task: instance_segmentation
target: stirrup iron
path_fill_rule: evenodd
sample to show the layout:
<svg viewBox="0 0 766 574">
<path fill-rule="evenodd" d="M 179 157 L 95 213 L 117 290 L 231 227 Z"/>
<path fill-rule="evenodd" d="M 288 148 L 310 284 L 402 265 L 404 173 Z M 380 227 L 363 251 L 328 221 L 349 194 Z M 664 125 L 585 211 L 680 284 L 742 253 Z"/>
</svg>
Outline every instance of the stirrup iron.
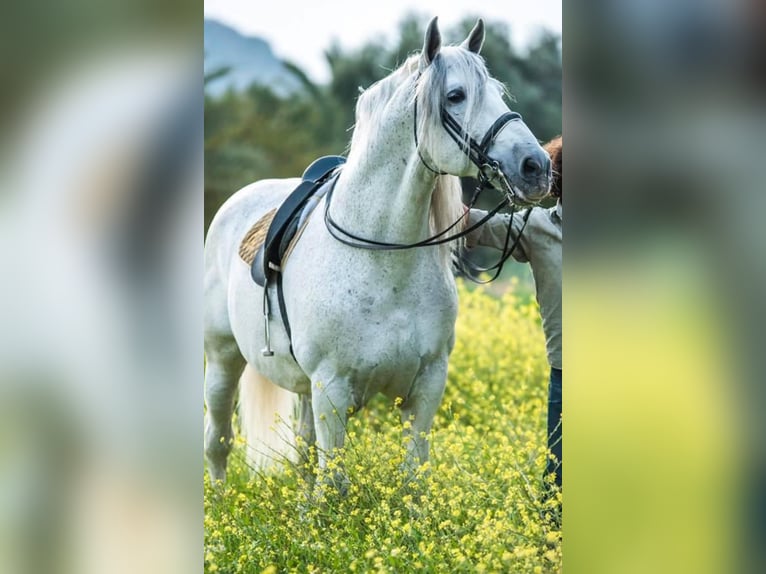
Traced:
<svg viewBox="0 0 766 574">
<path fill-rule="evenodd" d="M 265 334 L 265 341 L 266 345 L 261 352 L 263 356 L 270 357 L 274 355 L 273 351 L 270 344 L 270 330 L 269 326 L 270 320 L 270 308 L 268 296 L 267 286 L 264 286 L 263 310 Z"/>
</svg>

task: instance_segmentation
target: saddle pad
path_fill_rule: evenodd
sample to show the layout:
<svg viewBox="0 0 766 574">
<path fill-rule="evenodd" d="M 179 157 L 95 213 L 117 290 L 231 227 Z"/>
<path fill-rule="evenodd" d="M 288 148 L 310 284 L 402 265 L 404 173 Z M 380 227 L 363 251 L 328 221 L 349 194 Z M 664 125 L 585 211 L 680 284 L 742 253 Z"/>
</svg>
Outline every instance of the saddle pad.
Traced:
<svg viewBox="0 0 766 574">
<path fill-rule="evenodd" d="M 258 250 L 264 242 L 269 228 L 273 219 L 277 212 L 276 207 L 263 216 L 251 227 L 242 240 L 239 247 L 239 256 L 244 262 L 251 266 Z"/>
</svg>

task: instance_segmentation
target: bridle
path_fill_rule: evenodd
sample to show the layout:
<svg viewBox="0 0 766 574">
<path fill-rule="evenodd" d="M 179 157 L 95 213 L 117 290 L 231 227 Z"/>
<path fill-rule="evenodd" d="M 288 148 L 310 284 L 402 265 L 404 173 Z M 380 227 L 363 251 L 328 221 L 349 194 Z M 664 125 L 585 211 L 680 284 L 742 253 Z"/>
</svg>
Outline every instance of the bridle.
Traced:
<svg viewBox="0 0 766 574">
<path fill-rule="evenodd" d="M 513 202 L 517 198 L 515 192 L 500 168 L 499 163 L 488 155 L 488 149 L 502 130 L 510 121 L 523 119 L 519 113 L 510 111 L 503 114 L 493 123 L 485 134 L 480 143 L 467 133 L 453 116 L 442 105 L 441 112 L 441 121 L 445 130 L 469 159 L 478 169 L 478 180 L 483 187 L 496 188 L 494 183 L 500 183 L 501 191 L 508 196 L 509 202 Z M 446 172 L 434 169 L 425 160 L 420 150 L 417 131 L 417 98 L 414 105 L 413 132 L 417 151 L 423 165 L 430 171 L 439 175 L 446 175 Z"/>
<path fill-rule="evenodd" d="M 468 158 L 478 169 L 477 186 L 464 214 L 444 230 L 432 236 L 418 242 L 407 244 L 384 242 L 358 236 L 339 226 L 330 215 L 330 206 L 333 189 L 339 175 L 335 175 L 326 196 L 324 218 L 327 229 L 335 239 L 348 246 L 369 250 L 403 250 L 444 244 L 464 237 L 480 227 L 507 205 L 511 207 L 511 216 L 501 257 L 495 265 L 485 268 L 478 267 L 462 255 L 457 261 L 459 270 L 472 280 L 481 283 L 493 281 L 500 273 L 504 264 L 517 247 L 531 212 L 531 208 L 524 214 L 522 227 L 509 250 L 508 247 L 512 230 L 513 212 L 517 198 L 513 187 L 502 172 L 498 162 L 489 156 L 487 152 L 497 136 L 508 123 L 523 118 L 519 113 L 510 111 L 503 114 L 496 119 L 479 142 L 466 132 L 454 117 L 442 105 L 441 112 L 441 123 L 445 130 Z M 505 198 L 476 223 L 452 235 L 446 235 L 463 221 L 482 193 L 486 189 L 498 189 L 498 184 Z M 416 149 L 422 164 L 430 171 L 438 175 L 447 174 L 430 166 L 421 153 L 417 130 L 417 96 L 414 101 L 413 129 Z M 494 275 L 488 280 L 480 280 L 477 275 L 495 270 Z"/>
</svg>

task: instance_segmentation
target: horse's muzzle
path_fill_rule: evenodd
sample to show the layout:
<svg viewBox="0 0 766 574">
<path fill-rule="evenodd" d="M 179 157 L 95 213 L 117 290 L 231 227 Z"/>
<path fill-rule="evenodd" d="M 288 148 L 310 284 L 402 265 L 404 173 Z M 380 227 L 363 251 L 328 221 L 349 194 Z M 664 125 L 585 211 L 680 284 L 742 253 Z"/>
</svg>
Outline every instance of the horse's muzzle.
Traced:
<svg viewBox="0 0 766 574">
<path fill-rule="evenodd" d="M 500 162 L 501 169 L 512 190 L 510 194 L 514 203 L 518 205 L 527 205 L 539 203 L 549 193 L 549 189 L 552 182 L 552 166 L 550 158 L 545 150 L 540 148 L 536 150 L 529 150 L 523 156 L 513 168 L 505 162 Z"/>
</svg>

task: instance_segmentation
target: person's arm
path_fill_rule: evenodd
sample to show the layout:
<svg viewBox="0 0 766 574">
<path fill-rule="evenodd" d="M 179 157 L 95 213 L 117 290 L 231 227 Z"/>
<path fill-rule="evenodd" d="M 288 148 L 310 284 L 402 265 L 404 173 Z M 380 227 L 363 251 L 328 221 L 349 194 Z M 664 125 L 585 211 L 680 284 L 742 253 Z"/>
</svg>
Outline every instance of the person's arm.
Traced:
<svg viewBox="0 0 766 574">
<path fill-rule="evenodd" d="M 500 213 L 493 216 L 478 229 L 468 234 L 466 238 L 466 246 L 470 248 L 478 246 L 484 246 L 502 250 L 505 246 L 506 237 L 509 221 L 512 215 Z M 523 217 L 523 212 L 515 212 L 513 216 L 513 225 L 508 246 L 509 248 L 516 239 L 524 224 Z M 486 216 L 488 212 L 478 209 L 470 209 L 467 226 L 471 226 L 477 223 Z M 513 256 L 517 261 L 524 262 L 529 261 L 522 250 L 517 247 L 514 251 Z"/>
</svg>

